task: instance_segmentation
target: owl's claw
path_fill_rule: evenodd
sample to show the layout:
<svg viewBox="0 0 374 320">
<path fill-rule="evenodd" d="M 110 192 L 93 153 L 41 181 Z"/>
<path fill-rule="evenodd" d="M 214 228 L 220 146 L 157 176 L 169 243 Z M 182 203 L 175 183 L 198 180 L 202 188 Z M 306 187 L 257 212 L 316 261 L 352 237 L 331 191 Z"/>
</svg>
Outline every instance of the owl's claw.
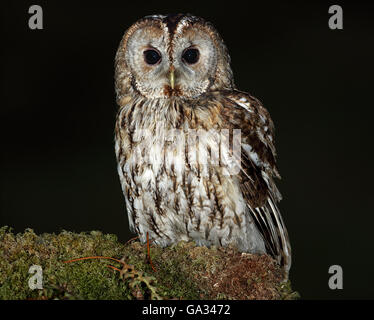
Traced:
<svg viewBox="0 0 374 320">
<path fill-rule="evenodd" d="M 130 238 L 125 244 L 126 245 L 131 242 L 139 238 L 139 236 L 135 236 L 137 237 Z"/>
<path fill-rule="evenodd" d="M 153 265 L 150 254 L 150 243 L 148 231 L 146 235 L 147 241 L 147 252 L 150 265 L 154 272 L 158 272 L 157 271 Z"/>
</svg>

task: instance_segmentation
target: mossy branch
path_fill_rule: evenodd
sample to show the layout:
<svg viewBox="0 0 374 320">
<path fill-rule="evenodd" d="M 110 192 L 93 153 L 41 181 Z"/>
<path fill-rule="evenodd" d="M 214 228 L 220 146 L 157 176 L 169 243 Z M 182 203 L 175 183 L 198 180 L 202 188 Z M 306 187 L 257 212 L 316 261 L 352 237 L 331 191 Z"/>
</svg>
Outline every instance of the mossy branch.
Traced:
<svg viewBox="0 0 374 320">
<path fill-rule="evenodd" d="M 0 232 L 0 299 L 295 299 L 299 295 L 292 290 L 289 282 L 282 283 L 283 273 L 273 259 L 265 255 L 242 254 L 231 248 L 197 247 L 193 242 L 181 242 L 171 247 L 163 248 L 151 245 L 151 256 L 157 272 L 153 270 L 147 257 L 147 246 L 137 242 L 123 244 L 118 242 L 116 236 L 94 231 L 87 233 L 75 233 L 64 231 L 58 234 L 48 234 L 36 235 L 31 228 L 20 234 L 14 234 L 9 227 L 1 227 Z M 31 265 L 41 265 L 43 272 L 43 289 L 30 290 L 27 282 L 31 276 L 28 272 Z M 112 259 L 117 266 L 109 265 L 113 270 L 108 269 L 108 260 L 101 257 Z M 92 257 L 101 259 L 76 259 Z"/>
</svg>

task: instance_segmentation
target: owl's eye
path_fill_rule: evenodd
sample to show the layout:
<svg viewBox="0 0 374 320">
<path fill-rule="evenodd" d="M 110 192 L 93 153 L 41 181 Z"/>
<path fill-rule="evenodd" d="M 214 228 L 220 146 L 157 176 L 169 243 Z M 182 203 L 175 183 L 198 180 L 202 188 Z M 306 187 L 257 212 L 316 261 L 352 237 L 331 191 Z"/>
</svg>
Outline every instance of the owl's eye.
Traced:
<svg viewBox="0 0 374 320">
<path fill-rule="evenodd" d="M 157 50 L 153 49 L 149 49 L 149 50 L 144 51 L 144 58 L 146 63 L 152 65 L 156 64 L 157 63 L 161 60 L 161 56 L 160 54 Z"/>
<path fill-rule="evenodd" d="M 189 64 L 193 64 L 197 62 L 199 58 L 199 51 L 195 48 L 189 48 L 184 51 L 182 55 L 182 59 L 187 63 Z"/>
</svg>

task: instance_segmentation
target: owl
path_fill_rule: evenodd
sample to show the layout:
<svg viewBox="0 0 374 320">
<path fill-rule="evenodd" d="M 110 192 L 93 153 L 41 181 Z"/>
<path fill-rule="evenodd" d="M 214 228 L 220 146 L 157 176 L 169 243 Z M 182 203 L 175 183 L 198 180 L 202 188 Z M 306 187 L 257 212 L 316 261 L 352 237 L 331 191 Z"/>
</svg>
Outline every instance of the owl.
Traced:
<svg viewBox="0 0 374 320">
<path fill-rule="evenodd" d="M 126 31 L 120 43 L 115 60 L 115 86 L 118 109 L 115 130 L 115 149 L 118 166 L 118 172 L 125 200 L 130 227 L 144 243 L 148 235 L 152 242 L 161 246 L 167 246 L 182 240 L 193 241 L 202 246 L 232 246 L 243 252 L 271 255 L 284 269 L 287 276 L 291 263 L 291 250 L 288 235 L 277 204 L 282 198 L 273 179 L 280 178 L 276 165 L 276 153 L 274 145 L 274 126 L 268 112 L 257 99 L 245 92 L 237 90 L 233 78 L 228 51 L 222 39 L 212 24 L 201 18 L 187 14 L 172 14 L 146 16 L 135 23 Z"/>
</svg>

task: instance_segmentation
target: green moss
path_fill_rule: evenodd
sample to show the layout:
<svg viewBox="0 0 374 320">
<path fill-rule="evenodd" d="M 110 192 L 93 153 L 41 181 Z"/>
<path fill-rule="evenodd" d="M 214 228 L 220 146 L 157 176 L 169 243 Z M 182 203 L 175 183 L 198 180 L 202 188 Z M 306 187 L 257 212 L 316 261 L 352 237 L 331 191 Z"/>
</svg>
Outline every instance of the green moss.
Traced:
<svg viewBox="0 0 374 320">
<path fill-rule="evenodd" d="M 120 256 L 123 251 L 124 246 L 116 241 L 116 237 L 111 235 L 104 235 L 98 232 L 76 234 L 64 231 L 57 235 L 51 234 L 36 235 L 32 230 L 28 229 L 22 234 L 13 235 L 9 228 L 3 227 L 0 231 L 0 299 L 21 299 L 52 298 L 105 299 L 123 299 L 129 296 L 129 289 L 116 273 L 106 267 L 107 261 L 85 261 L 65 264 L 64 261 L 80 257 L 101 255 L 106 256 Z M 43 272 L 43 290 L 30 290 L 28 284 L 28 280 L 31 276 L 28 272 L 31 265 L 41 265 Z"/>
<path fill-rule="evenodd" d="M 30 228 L 21 234 L 13 234 L 10 228 L 3 226 L 0 230 L 0 299 L 285 299 L 293 299 L 297 297 L 289 283 L 281 283 L 282 272 L 269 256 L 243 255 L 231 248 L 216 248 L 196 247 L 194 243 L 181 242 L 166 249 L 151 245 L 151 257 L 157 272 L 153 271 L 149 263 L 146 246 L 136 242 L 121 244 L 114 235 L 103 234 L 98 231 L 78 234 L 64 231 L 59 234 L 48 234 L 36 235 Z M 27 282 L 31 276 L 28 272 L 31 265 L 41 265 L 43 272 L 43 289 L 30 290 Z M 64 263 L 69 260 L 93 256 L 102 256 L 122 259 L 123 263 L 104 259 L 84 260 Z M 108 268 L 108 264 L 118 268 L 121 272 Z"/>
</svg>

